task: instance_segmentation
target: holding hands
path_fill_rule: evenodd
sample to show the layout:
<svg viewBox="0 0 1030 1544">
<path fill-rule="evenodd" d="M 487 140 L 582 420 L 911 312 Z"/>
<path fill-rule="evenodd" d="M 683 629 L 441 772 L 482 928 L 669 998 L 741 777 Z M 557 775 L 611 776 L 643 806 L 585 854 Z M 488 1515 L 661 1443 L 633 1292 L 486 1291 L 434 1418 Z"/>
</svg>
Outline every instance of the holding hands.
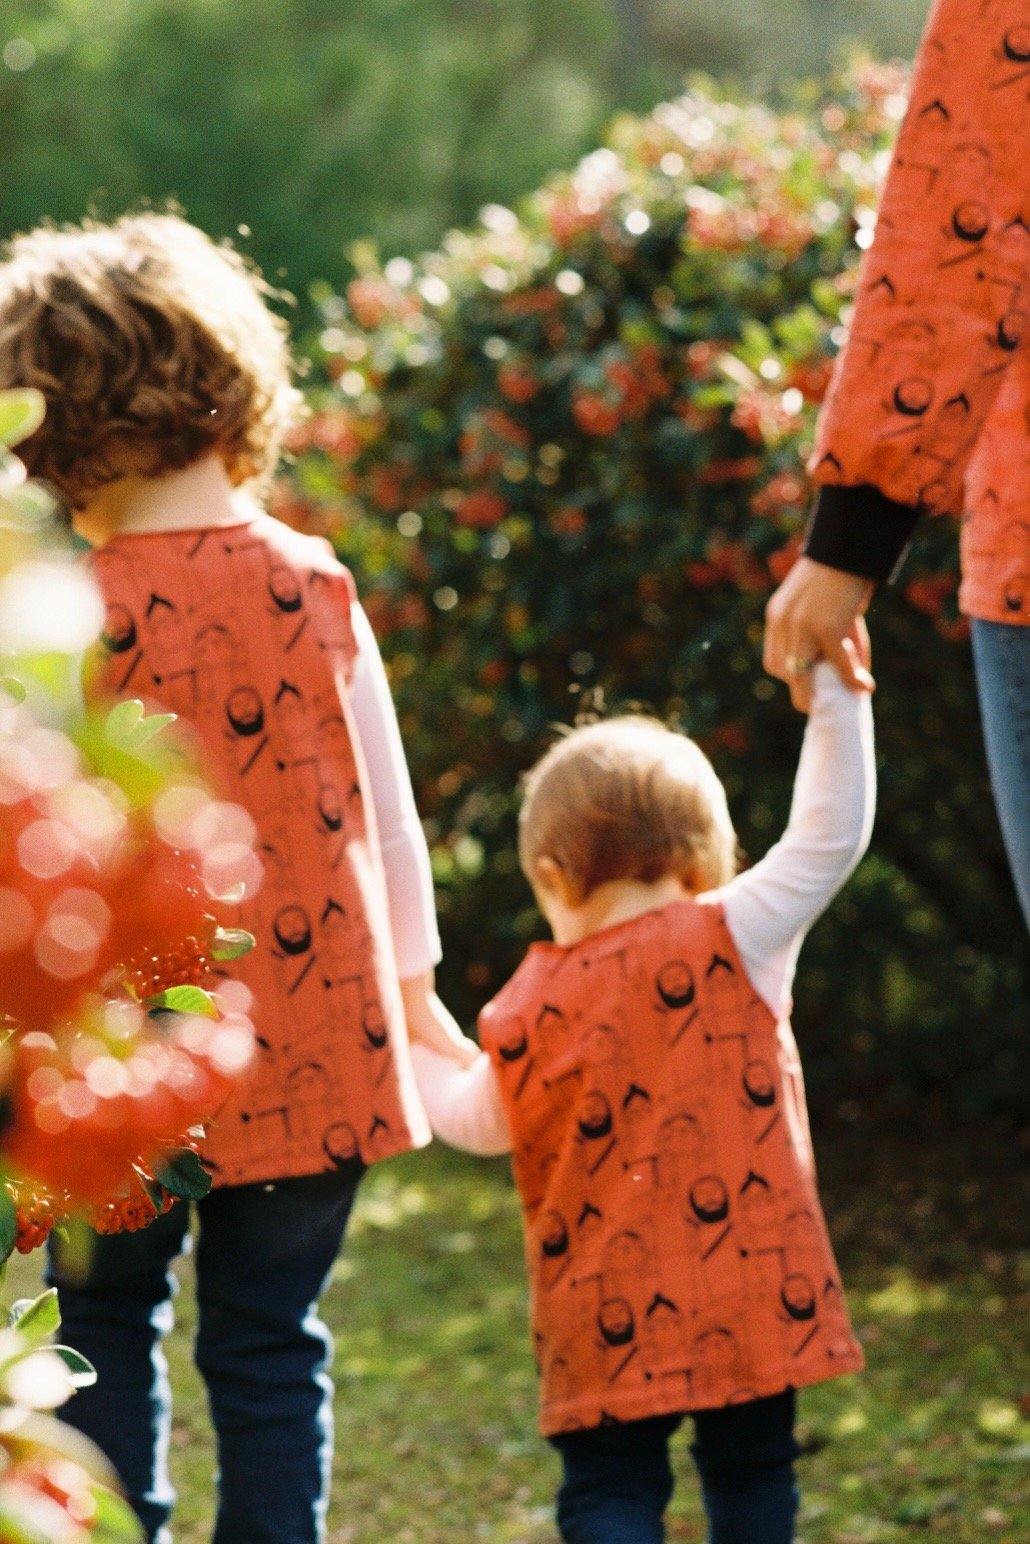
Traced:
<svg viewBox="0 0 1030 1544">
<path fill-rule="evenodd" d="M 409 1038 L 413 1045 L 420 1045 L 466 1070 L 478 1059 L 479 1049 L 476 1043 L 464 1035 L 457 1022 L 435 990 L 435 972 L 430 971 L 402 980 L 401 989 Z"/>
<path fill-rule="evenodd" d="M 764 668 L 773 676 L 788 683 L 794 707 L 808 714 L 812 698 L 811 671 L 816 661 L 826 658 L 836 669 L 845 685 L 857 692 L 871 693 L 876 688 L 871 672 L 871 648 L 864 617 L 874 590 L 874 582 L 801 556 L 767 605 L 764 653 Z"/>
</svg>

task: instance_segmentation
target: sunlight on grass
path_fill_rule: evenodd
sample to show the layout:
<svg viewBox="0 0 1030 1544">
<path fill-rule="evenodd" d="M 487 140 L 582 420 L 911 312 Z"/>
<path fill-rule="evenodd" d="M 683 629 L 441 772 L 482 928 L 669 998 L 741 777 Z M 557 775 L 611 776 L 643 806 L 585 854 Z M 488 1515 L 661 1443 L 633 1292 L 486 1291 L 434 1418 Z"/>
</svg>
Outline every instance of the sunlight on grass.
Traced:
<svg viewBox="0 0 1030 1544">
<path fill-rule="evenodd" d="M 536 1385 L 530 1352 L 517 1207 L 503 1166 L 473 1163 L 434 1150 L 386 1166 L 367 1180 L 347 1253 L 338 1263 L 324 1305 L 336 1337 L 337 1437 L 332 1544 L 555 1544 L 551 1500 L 558 1472 L 555 1457 L 536 1434 Z M 1018 1544 L 1027 1536 L 1030 1423 L 1019 1414 L 1022 1323 L 1016 1285 L 983 1274 L 973 1250 L 941 1280 L 913 1254 L 904 1267 L 844 1261 L 858 1331 L 871 1363 L 866 1374 L 808 1390 L 801 1396 L 802 1505 L 798 1544 L 902 1544 L 943 1539 L 956 1544 Z M 176 1544 L 208 1544 L 214 1457 L 202 1387 L 190 1359 L 195 1306 L 188 1267 L 169 1353 L 177 1399 L 172 1460 L 179 1492 Z M 669 1544 L 701 1543 L 705 1535 L 689 1453 L 689 1422 L 674 1444 L 679 1487 L 669 1518 Z M 32 1268 L 19 1261 L 14 1290 L 28 1290 Z"/>
</svg>

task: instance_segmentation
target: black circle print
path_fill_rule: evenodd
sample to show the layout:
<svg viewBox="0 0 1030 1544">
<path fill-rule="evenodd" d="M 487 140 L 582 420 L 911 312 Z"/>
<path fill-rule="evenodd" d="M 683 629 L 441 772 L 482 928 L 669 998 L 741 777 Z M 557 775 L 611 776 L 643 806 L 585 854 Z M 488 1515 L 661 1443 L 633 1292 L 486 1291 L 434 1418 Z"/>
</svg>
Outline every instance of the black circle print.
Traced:
<svg viewBox="0 0 1030 1544">
<path fill-rule="evenodd" d="M 505 1063 L 513 1063 L 524 1057 L 528 1049 L 528 1038 L 525 1026 L 521 1020 L 516 1020 L 514 1024 L 506 1028 L 498 1046 L 498 1051 L 501 1061 Z"/>
<path fill-rule="evenodd" d="M 388 1027 L 381 1006 L 373 1001 L 365 1004 L 362 1015 L 362 1028 L 365 1039 L 371 1048 L 375 1050 L 382 1050 L 388 1043 Z"/>
<path fill-rule="evenodd" d="M 1011 29 L 1007 32 L 1003 41 L 1003 48 L 1006 58 L 1012 62 L 1022 64 L 1030 63 L 1030 26 L 1019 26 Z"/>
<path fill-rule="evenodd" d="M 261 733 L 264 728 L 265 718 L 261 699 L 257 692 L 247 686 L 233 689 L 226 701 L 225 710 L 228 721 L 233 731 L 242 738 L 252 737 Z"/>
<path fill-rule="evenodd" d="M 343 824 L 343 818 L 338 789 L 333 784 L 325 783 L 320 786 L 318 794 L 318 809 L 320 817 L 327 830 L 334 833 L 339 831 Z"/>
<path fill-rule="evenodd" d="M 607 1299 L 602 1305 L 598 1317 L 598 1327 L 605 1344 L 614 1348 L 627 1346 L 635 1338 L 635 1320 L 631 1306 L 624 1298 Z"/>
<path fill-rule="evenodd" d="M 579 1132 L 585 1140 L 596 1140 L 607 1136 L 612 1132 L 613 1122 L 610 1105 L 604 1095 L 599 1092 L 592 1092 L 583 1099 L 579 1121 Z"/>
<path fill-rule="evenodd" d="M 952 216 L 952 229 L 959 239 L 974 244 L 982 241 L 990 229 L 990 213 L 984 204 L 976 201 L 966 201 L 956 207 Z"/>
<path fill-rule="evenodd" d="M 815 1317 L 816 1309 L 815 1293 L 808 1277 L 800 1273 L 792 1273 L 785 1278 L 781 1288 L 781 1301 L 789 1317 L 799 1322 L 809 1321 Z"/>
<path fill-rule="evenodd" d="M 102 635 L 102 642 L 111 653 L 118 654 L 130 651 L 136 646 L 138 639 L 136 624 L 128 608 L 120 604 L 114 604 L 108 610 Z"/>
<path fill-rule="evenodd" d="M 670 1009 L 679 1010 L 690 1005 L 694 999 L 696 990 L 693 973 L 685 961 L 677 960 L 665 965 L 657 977 L 657 988 L 660 999 Z"/>
<path fill-rule="evenodd" d="M 541 1250 L 544 1257 L 548 1259 L 559 1258 L 566 1253 L 569 1247 L 569 1234 L 564 1220 L 558 1212 L 551 1210 L 544 1215 L 541 1239 Z"/>
<path fill-rule="evenodd" d="M 353 1127 L 344 1120 L 329 1126 L 323 1137 L 323 1150 L 331 1162 L 338 1166 L 342 1166 L 356 1158 L 359 1153 L 358 1139 Z"/>
<path fill-rule="evenodd" d="M 276 941 L 283 953 L 289 956 L 298 956 L 306 952 L 311 947 L 312 935 L 310 922 L 306 912 L 300 905 L 290 905 L 280 909 L 274 920 L 273 929 Z"/>
<path fill-rule="evenodd" d="M 911 377 L 899 383 L 895 389 L 893 399 L 896 410 L 903 415 L 909 417 L 921 417 L 928 411 L 933 398 L 933 389 L 931 383 L 919 377 Z"/>
<path fill-rule="evenodd" d="M 277 608 L 285 613 L 294 613 L 302 609 L 302 599 L 299 587 L 294 576 L 290 570 L 284 567 L 275 567 L 271 572 L 268 585 L 270 595 Z"/>
<path fill-rule="evenodd" d="M 700 1223 L 713 1224 L 726 1220 L 729 1210 L 729 1200 L 727 1190 L 721 1179 L 716 1176 L 704 1176 L 695 1183 L 690 1192 L 690 1204 Z"/>
<path fill-rule="evenodd" d="M 997 341 L 1000 348 L 1007 352 L 1012 352 L 1019 348 L 1024 336 L 1026 325 L 1026 313 L 1019 310 L 1014 310 L 1004 314 L 999 321 L 997 332 Z"/>
<path fill-rule="evenodd" d="M 756 1059 L 749 1062 L 745 1068 L 743 1076 L 744 1089 L 750 1102 L 759 1108 L 768 1108 L 775 1104 L 776 1096 L 775 1082 L 768 1064 L 764 1060 Z"/>
</svg>

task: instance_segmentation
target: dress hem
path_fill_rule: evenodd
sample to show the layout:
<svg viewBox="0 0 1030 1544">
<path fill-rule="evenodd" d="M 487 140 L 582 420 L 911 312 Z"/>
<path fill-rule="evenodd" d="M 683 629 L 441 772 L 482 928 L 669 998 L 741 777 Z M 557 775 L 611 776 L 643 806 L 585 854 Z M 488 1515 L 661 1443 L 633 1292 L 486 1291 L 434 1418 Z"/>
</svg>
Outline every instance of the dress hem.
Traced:
<svg viewBox="0 0 1030 1544">
<path fill-rule="evenodd" d="M 862 1371 L 867 1363 L 861 1348 L 856 1345 L 851 1354 L 816 1372 L 801 1373 L 791 1380 L 780 1378 L 749 1386 L 746 1402 L 728 1395 L 708 1398 L 696 1402 L 670 1396 L 667 1400 L 652 1397 L 600 1401 L 594 1397 L 551 1408 L 540 1415 L 539 1429 L 546 1438 L 577 1430 L 589 1430 L 607 1424 L 609 1416 L 619 1423 L 678 1414 L 686 1415 L 774 1396 L 792 1388 L 798 1389 Z M 588 1410 L 592 1418 L 576 1421 L 577 1411 Z M 599 1406 L 603 1407 L 603 1414 L 597 1419 Z"/>
</svg>

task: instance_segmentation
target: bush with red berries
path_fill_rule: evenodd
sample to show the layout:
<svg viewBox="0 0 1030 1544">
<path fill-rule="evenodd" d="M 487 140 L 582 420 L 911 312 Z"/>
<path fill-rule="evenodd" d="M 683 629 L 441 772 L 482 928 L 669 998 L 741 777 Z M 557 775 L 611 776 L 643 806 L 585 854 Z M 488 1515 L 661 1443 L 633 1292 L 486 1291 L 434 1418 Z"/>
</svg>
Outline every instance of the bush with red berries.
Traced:
<svg viewBox="0 0 1030 1544">
<path fill-rule="evenodd" d="M 605 145 L 514 211 L 494 206 L 418 262 L 356 254 L 363 268 L 343 296 L 324 296 L 310 418 L 295 438 L 296 465 L 276 490 L 274 510 L 289 521 L 327 529 L 354 568 L 389 660 L 422 810 L 430 822 L 450 963 L 449 988 L 469 1009 L 499 984 L 538 925 L 514 857 L 518 775 L 580 708 L 642 703 L 684 725 L 710 751 L 727 783 L 745 850 L 760 854 L 784 822 L 801 729 L 782 692 L 761 673 L 762 606 L 795 554 L 810 497 L 803 470 L 816 416 L 844 330 L 860 252 L 871 240 L 878 190 L 906 90 L 902 72 L 868 65 L 772 110 L 704 87 L 641 118 L 616 119 Z M 918 1107 L 980 1117 L 1010 1099 L 1020 970 L 1020 932 L 988 792 L 962 621 L 957 616 L 954 530 L 942 521 L 921 532 L 900 587 L 875 608 L 882 808 L 873 855 L 807 947 L 798 1014 L 815 1086 L 853 1116 L 874 1093 L 880 1111 Z"/>
<path fill-rule="evenodd" d="M 223 966 L 251 946 L 249 935 L 231 928 L 232 906 L 260 877 L 249 815 L 211 796 L 182 746 L 172 746 L 170 715 L 148 715 L 139 701 L 86 711 L 76 686 L 83 650 L 98 633 L 103 609 L 90 581 L 71 556 L 44 496 L 29 484 L 8 447 L 36 427 L 42 405 L 34 393 L 0 394 L 0 958 L 0 1270 L 13 1251 L 35 1251 L 60 1226 L 88 1250 L 87 1222 L 100 1234 L 144 1228 L 179 1200 L 203 1198 L 211 1186 L 198 1149 L 202 1122 L 216 1115 L 253 1053 L 253 1031 Z M 0 1343 L 0 1542 L 9 1544 L 138 1541 L 140 1531 L 99 1455 L 46 1415 L 94 1375 L 75 1351 L 49 1343 L 59 1324 L 55 1293 L 16 1305 Z"/>
</svg>

